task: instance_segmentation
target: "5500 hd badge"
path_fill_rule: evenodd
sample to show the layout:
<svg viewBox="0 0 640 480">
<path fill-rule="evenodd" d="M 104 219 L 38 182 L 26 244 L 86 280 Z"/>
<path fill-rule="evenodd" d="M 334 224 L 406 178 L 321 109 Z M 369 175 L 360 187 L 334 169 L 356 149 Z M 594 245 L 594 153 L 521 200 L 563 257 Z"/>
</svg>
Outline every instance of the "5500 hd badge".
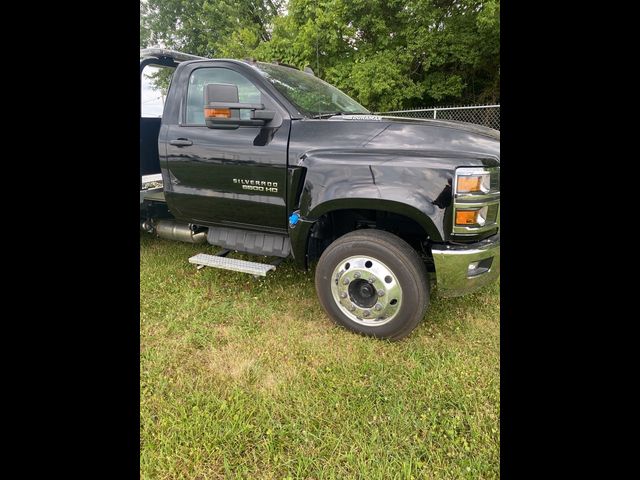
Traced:
<svg viewBox="0 0 640 480">
<path fill-rule="evenodd" d="M 241 185 L 243 190 L 248 190 L 265 192 L 278 193 L 278 182 L 263 181 L 246 179 L 242 179 L 234 178 L 232 183 Z"/>
</svg>

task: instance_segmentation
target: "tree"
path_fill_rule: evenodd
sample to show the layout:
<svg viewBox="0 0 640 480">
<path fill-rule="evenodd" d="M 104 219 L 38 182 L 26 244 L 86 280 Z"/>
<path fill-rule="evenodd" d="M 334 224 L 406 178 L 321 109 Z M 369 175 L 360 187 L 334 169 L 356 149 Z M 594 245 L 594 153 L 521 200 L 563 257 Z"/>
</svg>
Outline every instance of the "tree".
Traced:
<svg viewBox="0 0 640 480">
<path fill-rule="evenodd" d="M 169 47 L 205 56 L 241 58 L 251 57 L 266 61 L 276 60 L 299 67 L 311 66 L 319 77 L 335 85 L 372 110 L 381 111 L 448 103 L 499 102 L 500 26 L 500 0 L 291 0 L 286 4 L 282 1 L 245 0 L 237 2 L 218 0 L 150 0 L 142 15 L 141 42 L 160 42 Z"/>
<path fill-rule="evenodd" d="M 141 3 L 141 47 L 157 45 L 206 57 L 239 56 L 248 55 L 262 42 L 270 40 L 269 26 L 272 18 L 278 14 L 278 9 L 282 8 L 283 0 L 147 0 Z"/>
</svg>

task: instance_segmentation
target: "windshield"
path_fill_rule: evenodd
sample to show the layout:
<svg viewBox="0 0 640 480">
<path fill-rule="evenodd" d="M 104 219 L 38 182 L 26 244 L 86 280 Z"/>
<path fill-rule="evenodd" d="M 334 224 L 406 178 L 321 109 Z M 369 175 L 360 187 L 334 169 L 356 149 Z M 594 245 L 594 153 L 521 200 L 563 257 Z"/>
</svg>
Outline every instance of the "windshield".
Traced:
<svg viewBox="0 0 640 480">
<path fill-rule="evenodd" d="M 276 88 L 280 92 L 302 112 L 310 116 L 320 116 L 324 114 L 337 114 L 341 113 L 358 114 L 369 114 L 368 110 L 335 87 L 310 74 L 292 68 L 259 62 L 256 63 L 262 75 L 266 77 Z"/>
</svg>

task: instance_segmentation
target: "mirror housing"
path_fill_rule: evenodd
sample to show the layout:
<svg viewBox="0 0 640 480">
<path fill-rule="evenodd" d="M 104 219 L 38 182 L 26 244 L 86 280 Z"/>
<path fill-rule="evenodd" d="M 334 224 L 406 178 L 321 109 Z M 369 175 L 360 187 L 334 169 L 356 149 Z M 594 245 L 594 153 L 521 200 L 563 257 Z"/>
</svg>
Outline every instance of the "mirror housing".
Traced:
<svg viewBox="0 0 640 480">
<path fill-rule="evenodd" d="M 263 126 L 275 117 L 275 112 L 271 111 L 267 111 L 262 103 L 240 103 L 238 100 L 238 92 L 237 85 L 229 84 L 206 84 L 204 90 L 204 114 L 205 122 L 208 128 L 229 129 L 234 129 L 240 126 Z M 250 119 L 240 119 L 240 110 L 243 109 L 251 110 L 251 115 Z"/>
</svg>

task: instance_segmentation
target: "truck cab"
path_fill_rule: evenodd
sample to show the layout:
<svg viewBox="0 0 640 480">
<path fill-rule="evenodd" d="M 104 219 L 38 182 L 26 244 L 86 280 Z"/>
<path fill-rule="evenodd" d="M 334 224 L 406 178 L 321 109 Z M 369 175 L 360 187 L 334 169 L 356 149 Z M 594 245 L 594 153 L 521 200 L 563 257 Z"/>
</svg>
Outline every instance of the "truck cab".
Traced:
<svg viewBox="0 0 640 480">
<path fill-rule="evenodd" d="M 280 259 L 290 258 L 302 269 L 316 263 L 316 288 L 320 302 L 334 321 L 356 332 L 381 338 L 399 339 L 409 334 L 424 317 L 434 285 L 442 296 L 463 295 L 497 279 L 500 269 L 500 176 L 499 131 L 459 122 L 377 116 L 336 88 L 307 72 L 283 65 L 248 60 L 208 59 L 160 49 L 141 50 L 141 78 L 146 67 L 167 68 L 173 72 L 160 118 L 140 117 L 140 183 L 141 229 L 161 237 L 223 248 L 217 255 L 200 254 L 189 260 L 195 264 L 264 275 L 276 265 L 232 259 L 229 254 L 235 251 Z"/>
</svg>

